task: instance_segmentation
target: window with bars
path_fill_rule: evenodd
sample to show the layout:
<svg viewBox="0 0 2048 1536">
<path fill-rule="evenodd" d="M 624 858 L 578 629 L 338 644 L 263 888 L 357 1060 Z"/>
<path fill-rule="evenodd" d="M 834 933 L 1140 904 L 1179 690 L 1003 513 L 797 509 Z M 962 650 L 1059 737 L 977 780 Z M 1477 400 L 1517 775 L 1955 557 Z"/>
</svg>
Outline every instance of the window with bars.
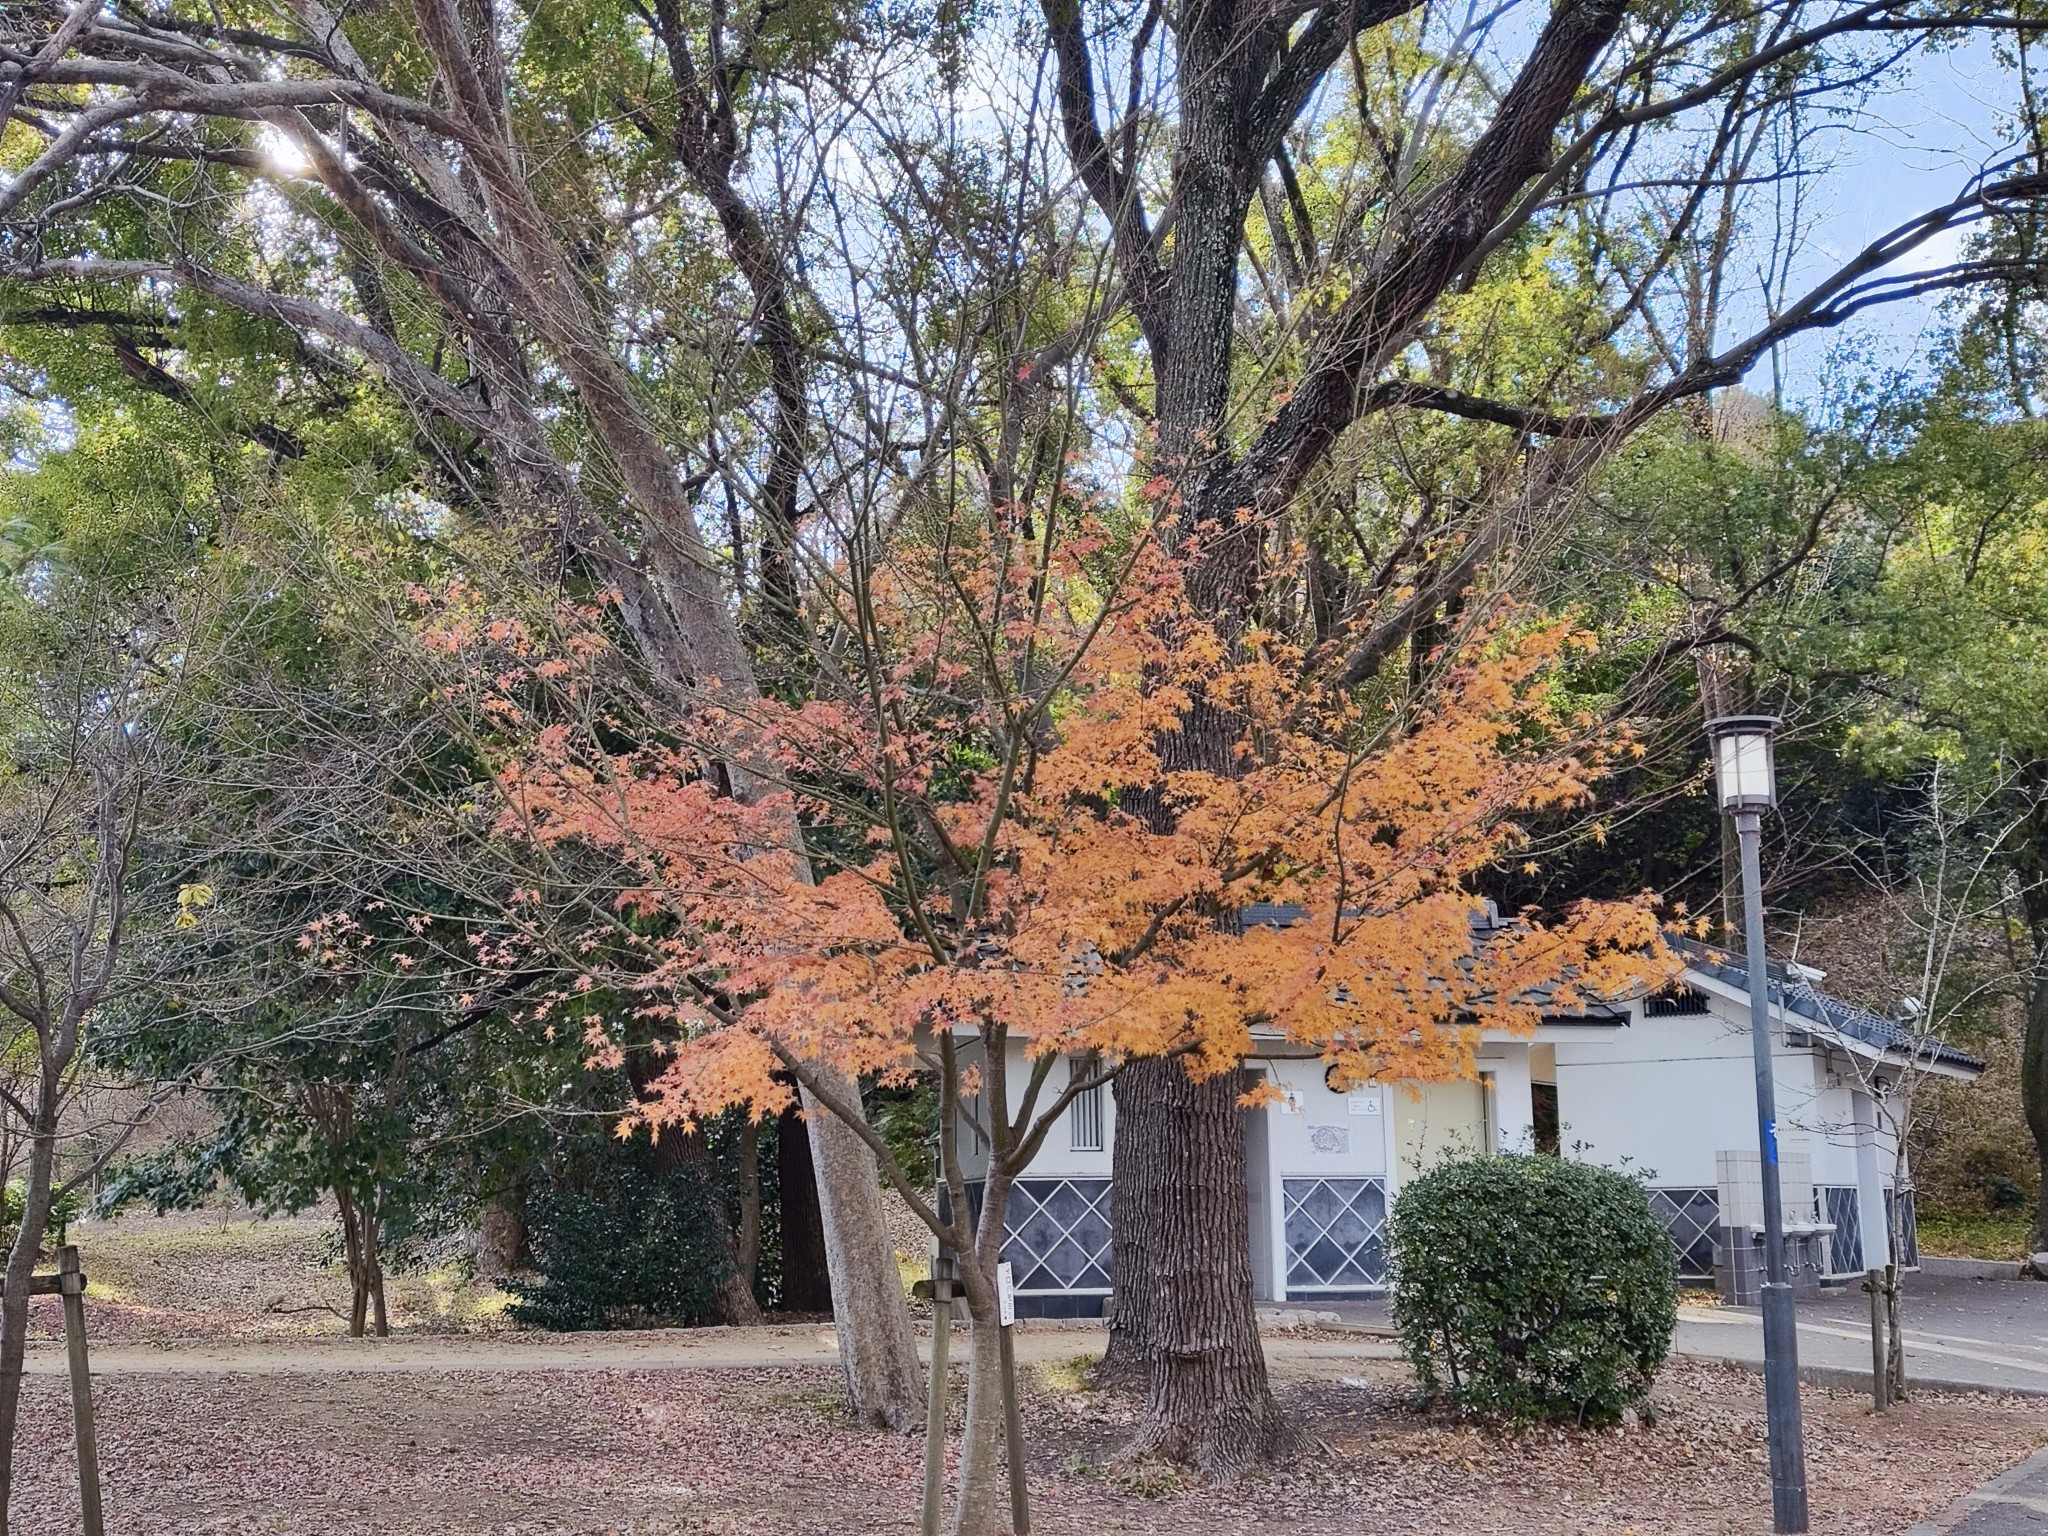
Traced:
<svg viewBox="0 0 2048 1536">
<path fill-rule="evenodd" d="M 1386 1190 L 1383 1180 L 1352 1178 L 1285 1178 L 1281 1180 L 1286 1251 L 1286 1290 L 1289 1297 L 1377 1290 L 1387 1283 L 1387 1269 L 1383 1233 L 1387 1215 Z"/>
<path fill-rule="evenodd" d="M 1077 1095 L 1069 1104 L 1070 1151 L 1100 1151 L 1104 1149 L 1102 1085 L 1096 1084 Z"/>
<path fill-rule="evenodd" d="M 1106 1296 L 1111 1288 L 1112 1203 L 1111 1184 L 1107 1178 L 1067 1178 L 1059 1179 L 1019 1179 L 1006 1212 L 1006 1237 L 1002 1257 L 1013 1265 L 1015 1290 L 1027 1294 L 1079 1293 Z"/>
<path fill-rule="evenodd" d="M 1656 1188 L 1647 1191 L 1651 1207 L 1665 1224 L 1677 1254 L 1679 1277 L 1689 1281 L 1712 1281 L 1715 1274 L 1717 1232 L 1719 1221 L 1718 1191 L 1713 1188 Z"/>
<path fill-rule="evenodd" d="M 1863 1272 L 1863 1259 L 1859 1191 L 1856 1187 L 1829 1186 L 1817 1188 L 1823 1219 L 1835 1227 L 1828 1244 L 1829 1274 L 1838 1276 Z"/>
<path fill-rule="evenodd" d="M 1706 996 L 1680 983 L 1645 999 L 1642 1013 L 1646 1018 L 1677 1017 L 1704 1015 L 1709 1011 Z"/>
</svg>

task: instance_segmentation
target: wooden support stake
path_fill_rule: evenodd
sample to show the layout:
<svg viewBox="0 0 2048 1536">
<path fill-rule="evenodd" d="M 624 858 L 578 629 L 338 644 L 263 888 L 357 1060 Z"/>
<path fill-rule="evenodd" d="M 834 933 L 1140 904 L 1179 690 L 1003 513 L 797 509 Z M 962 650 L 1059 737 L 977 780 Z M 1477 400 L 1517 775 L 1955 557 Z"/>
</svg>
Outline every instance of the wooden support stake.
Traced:
<svg viewBox="0 0 2048 1536">
<path fill-rule="evenodd" d="M 941 1266 L 935 1262 L 933 1279 L 929 1282 L 932 1294 L 933 1330 L 927 1422 L 921 1536 L 938 1536 L 943 1500 L 943 1479 L 948 1397 L 949 1347 L 952 1308 L 950 1280 L 939 1273 Z"/>
<path fill-rule="evenodd" d="M 57 1249 L 58 1290 L 62 1300 L 71 1392 L 75 1426 L 84 1536 L 105 1536 L 83 1305 L 86 1277 L 81 1271 L 77 1247 L 67 1245 Z"/>
<path fill-rule="evenodd" d="M 1006 1457 L 1008 1470 L 1013 1536 L 1029 1536 L 1030 1525 L 1024 1443 L 1016 1379 L 1012 1325 L 1004 1324 L 1000 1329 L 1002 1387 L 1005 1409 Z"/>
<path fill-rule="evenodd" d="M 1868 1272 L 1864 1287 L 1871 1299 L 1871 1330 L 1873 1354 L 1872 1396 L 1874 1412 L 1885 1412 L 1890 1406 L 1890 1383 L 1888 1337 L 1883 1289 L 1885 1271 L 1878 1269 Z"/>
</svg>

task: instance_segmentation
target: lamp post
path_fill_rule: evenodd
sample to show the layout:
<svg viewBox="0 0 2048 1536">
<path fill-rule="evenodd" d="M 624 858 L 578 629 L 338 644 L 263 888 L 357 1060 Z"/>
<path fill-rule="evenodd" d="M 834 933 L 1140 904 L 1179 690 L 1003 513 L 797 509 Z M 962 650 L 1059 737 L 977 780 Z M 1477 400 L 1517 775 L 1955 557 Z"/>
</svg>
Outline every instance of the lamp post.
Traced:
<svg viewBox="0 0 2048 1536">
<path fill-rule="evenodd" d="M 1786 1279 L 1782 1201 L 1771 1048 L 1760 863 L 1760 814 L 1776 804 L 1772 735 L 1779 721 L 1766 716 L 1730 716 L 1709 720 L 1721 808 L 1734 816 L 1739 842 L 1751 1011 L 1751 1034 L 1757 1102 L 1765 1231 L 1766 1278 L 1761 1290 L 1768 1436 L 1775 1532 L 1804 1533 L 1808 1527 L 1808 1506 L 1798 1382 L 1796 1323 L 1792 1291 Z"/>
</svg>

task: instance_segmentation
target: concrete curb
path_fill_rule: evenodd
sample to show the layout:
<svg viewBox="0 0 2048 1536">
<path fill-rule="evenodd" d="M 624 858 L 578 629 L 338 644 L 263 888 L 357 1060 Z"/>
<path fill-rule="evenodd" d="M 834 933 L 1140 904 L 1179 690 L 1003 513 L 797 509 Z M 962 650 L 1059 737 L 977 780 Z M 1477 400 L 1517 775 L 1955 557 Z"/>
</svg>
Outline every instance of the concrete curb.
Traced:
<svg viewBox="0 0 2048 1536">
<path fill-rule="evenodd" d="M 1945 1510 L 1911 1527 L 1903 1536 L 1942 1536 L 1956 1527 L 1973 1512 L 1986 1505 L 2006 1502 L 2002 1496 L 2038 1473 L 2048 1473 L 2048 1449 L 2043 1449 L 1954 1503 Z"/>
<path fill-rule="evenodd" d="M 1256 1322 L 1263 1328 L 1330 1328 L 1343 1326 L 1343 1320 L 1338 1312 L 1280 1305 L 1260 1305 L 1255 1308 Z"/>
<path fill-rule="evenodd" d="M 1923 1255 L 1920 1262 L 1921 1272 L 1931 1278 L 1970 1279 L 1993 1281 L 2018 1281 L 2021 1277 L 2021 1265 L 2017 1262 L 1995 1261 L 1967 1258 L 1951 1258 Z"/>
<path fill-rule="evenodd" d="M 1983 1383 L 1956 1381 L 1915 1373 L 1909 1378 L 1908 1393 L 1919 1390 L 1971 1395 L 2006 1395 L 2035 1398 L 2048 1397 L 2048 1386 L 1987 1385 Z M 1871 1382 L 1870 1371 L 1851 1368 L 1802 1363 L 1799 1369 L 1800 1381 L 1809 1386 L 1869 1393 Z M 1673 1350 L 1673 1357 L 1739 1368 L 1761 1376 L 1764 1368 L 1761 1361 L 1724 1355 L 1712 1352 L 1692 1352 Z"/>
</svg>

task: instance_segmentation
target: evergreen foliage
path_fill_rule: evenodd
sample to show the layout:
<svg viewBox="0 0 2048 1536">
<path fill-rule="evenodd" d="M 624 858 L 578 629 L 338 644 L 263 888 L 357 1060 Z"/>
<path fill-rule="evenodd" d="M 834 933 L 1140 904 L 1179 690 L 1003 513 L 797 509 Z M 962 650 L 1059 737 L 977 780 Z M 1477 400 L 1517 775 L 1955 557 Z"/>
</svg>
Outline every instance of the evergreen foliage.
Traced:
<svg viewBox="0 0 2048 1536">
<path fill-rule="evenodd" d="M 736 1129 L 729 1118 L 706 1127 L 703 1155 L 682 1160 L 642 1135 L 621 1141 L 602 1126 L 558 1139 L 529 1193 L 526 1210 L 534 1274 L 507 1284 L 517 1299 L 510 1312 L 521 1323 L 552 1330 L 572 1331 L 716 1321 L 718 1285 L 731 1273 L 732 1252 L 720 1229 L 730 1230 L 741 1191 Z M 779 1286 L 773 1136 L 764 1136 L 759 1177 L 764 1233 L 755 1291 L 761 1306 L 774 1306 Z"/>
<path fill-rule="evenodd" d="M 1516 1422 L 1559 1419 L 1584 1425 L 1610 1423 L 1644 1396 L 1668 1352 L 1676 1318 L 1675 1258 L 1669 1238 L 1634 1178 L 1596 1166 L 1544 1155 L 1471 1156 L 1446 1162 L 1406 1186 L 1389 1226 L 1395 1279 L 1394 1312 L 1402 1343 L 1427 1393 L 1444 1393 L 1464 1413 Z"/>
</svg>

